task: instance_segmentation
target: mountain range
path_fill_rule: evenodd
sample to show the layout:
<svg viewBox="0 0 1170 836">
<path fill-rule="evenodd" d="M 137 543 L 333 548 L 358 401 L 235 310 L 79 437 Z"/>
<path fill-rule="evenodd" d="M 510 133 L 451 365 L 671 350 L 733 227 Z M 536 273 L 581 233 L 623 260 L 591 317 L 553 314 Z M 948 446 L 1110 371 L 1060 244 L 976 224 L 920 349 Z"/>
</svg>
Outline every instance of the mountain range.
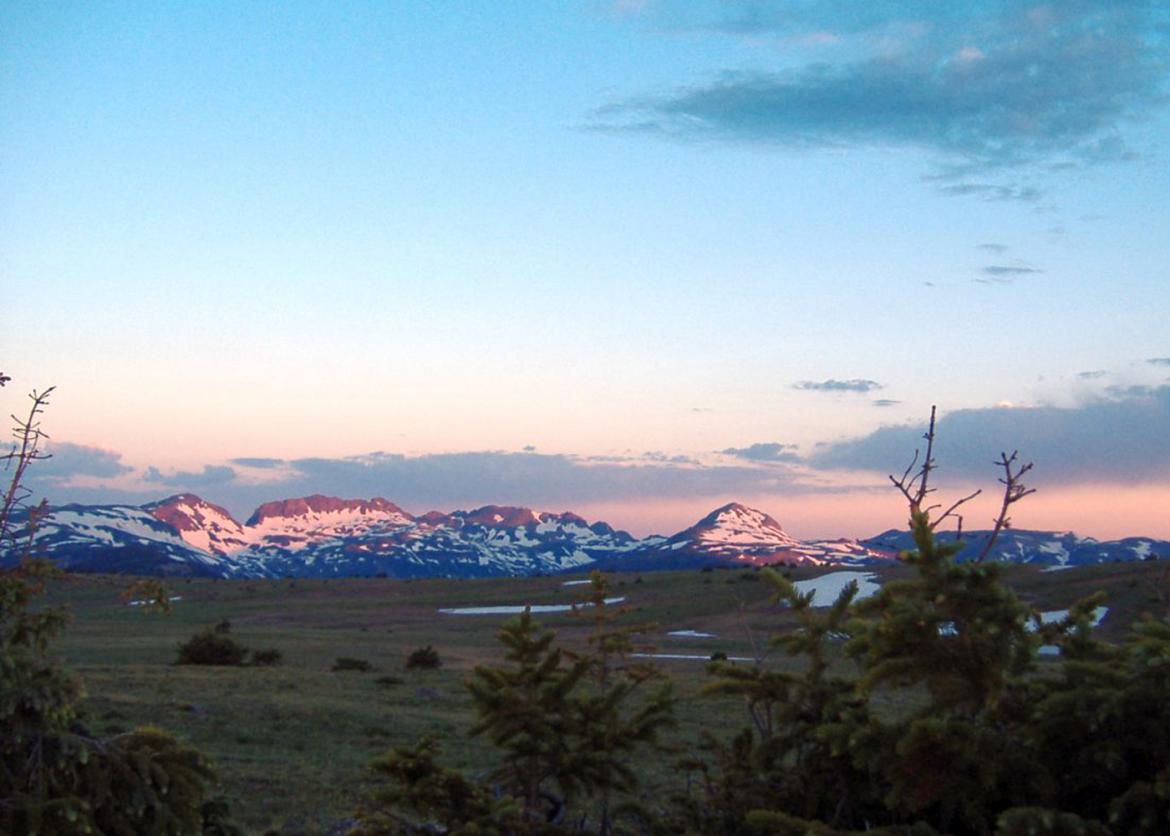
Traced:
<svg viewBox="0 0 1170 836">
<path fill-rule="evenodd" d="M 415 516 L 386 499 L 346 499 L 317 495 L 265 503 L 241 524 L 227 510 L 192 494 L 182 494 L 144 505 L 69 505 L 52 508 L 38 522 L 33 551 L 72 571 L 179 576 L 246 577 L 484 577 L 544 574 L 591 569 L 641 571 L 771 563 L 861 566 L 889 561 L 912 544 L 908 532 L 893 530 L 865 540 L 798 540 L 769 515 L 737 503 L 726 504 L 676 535 L 636 538 L 603 522 L 590 523 L 577 514 L 541 512 L 522 507 L 489 505 L 467 511 L 431 512 Z M 1068 533 L 1009 530 L 1002 534 L 992 555 L 997 559 L 1057 567 L 1170 555 L 1170 542 L 1139 538 L 1102 542 Z M 961 559 L 976 554 L 989 532 L 969 532 Z M 20 557 L 12 550 L 0 556 L 0 564 L 12 565 Z"/>
</svg>

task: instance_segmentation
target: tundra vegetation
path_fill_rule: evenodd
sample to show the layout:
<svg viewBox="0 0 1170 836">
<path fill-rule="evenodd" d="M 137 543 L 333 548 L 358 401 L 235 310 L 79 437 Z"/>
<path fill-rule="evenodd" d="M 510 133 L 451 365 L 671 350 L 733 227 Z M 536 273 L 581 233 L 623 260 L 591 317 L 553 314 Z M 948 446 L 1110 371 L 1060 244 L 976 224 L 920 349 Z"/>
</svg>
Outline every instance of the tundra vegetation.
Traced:
<svg viewBox="0 0 1170 836">
<path fill-rule="evenodd" d="M 619 575 L 593 577 L 577 613 L 549 616 L 554 632 L 524 613 L 500 626 L 494 647 L 483 639 L 483 621 L 443 620 L 435 611 L 471 589 L 492 602 L 571 595 L 556 578 L 497 581 L 186 582 L 182 604 L 143 632 L 143 610 L 109 604 L 124 579 L 60 577 L 35 560 L 0 576 L 0 746 L 0 833 L 233 833 L 205 751 L 211 752 L 250 831 L 430 834 L 694 833 L 699 834 L 1158 834 L 1170 832 L 1170 648 L 1165 570 L 1156 563 L 1095 567 L 1050 575 L 984 561 L 955 563 L 955 547 L 934 538 L 939 525 L 958 521 L 964 499 L 947 507 L 932 504 L 933 425 L 923 459 L 893 481 L 908 502 L 916 549 L 882 574 L 882 591 L 862 601 L 849 586 L 831 607 L 818 607 L 792 583 L 811 570 L 648 575 L 627 607 L 608 606 L 606 598 L 632 582 Z M 173 666 L 177 640 L 229 616 L 244 641 L 278 644 L 289 657 L 282 666 Z M 674 667 L 673 682 L 643 656 L 663 633 L 648 618 L 670 627 L 701 627 L 718 637 L 682 639 L 715 661 Z M 443 668 L 413 667 L 407 678 L 338 676 L 327 671 L 338 650 L 360 653 L 381 670 L 398 670 L 411 651 L 441 648 Z M 1000 463 L 1005 498 L 997 527 L 1007 527 L 1028 466 L 1005 454 Z M 1089 625 L 1102 597 L 1088 593 L 1108 586 L 1111 621 L 1095 633 Z M 53 641 L 85 675 L 92 695 L 48 652 Z M 122 720 L 176 728 L 195 745 L 154 728 L 117 729 Z M 57 640 L 65 618 L 58 601 L 73 602 L 77 624 Z M 4 538 L 28 535 L 5 506 Z M 168 591 L 149 585 L 135 595 L 168 605 Z M 1068 617 L 1042 624 L 1041 605 L 1064 607 Z M 36 444 L 12 452 L 35 462 Z M 1126 632 L 1115 616 L 1138 619 Z M 36 428 L 38 401 L 24 432 Z"/>
</svg>

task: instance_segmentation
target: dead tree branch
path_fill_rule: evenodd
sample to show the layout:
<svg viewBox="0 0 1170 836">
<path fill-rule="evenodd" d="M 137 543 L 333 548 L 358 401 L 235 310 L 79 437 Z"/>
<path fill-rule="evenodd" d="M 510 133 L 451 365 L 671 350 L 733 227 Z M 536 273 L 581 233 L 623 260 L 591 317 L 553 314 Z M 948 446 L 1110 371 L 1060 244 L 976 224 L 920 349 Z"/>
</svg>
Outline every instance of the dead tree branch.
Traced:
<svg viewBox="0 0 1170 836">
<path fill-rule="evenodd" d="M 925 456 L 920 467 L 914 469 L 919 460 L 919 450 L 915 450 L 913 459 L 900 478 L 891 474 L 888 478 L 898 489 L 907 501 L 911 512 L 911 526 L 915 517 L 921 514 L 928 514 L 933 510 L 942 507 L 941 503 L 925 506 L 923 504 L 927 497 L 936 490 L 929 485 L 930 474 L 937 468 L 933 454 L 933 447 L 936 435 L 936 406 L 932 406 L 928 429 L 924 437 L 926 444 Z M 951 505 L 929 525 L 932 532 L 942 521 L 954 516 L 958 521 L 960 534 L 962 527 L 962 516 L 955 513 L 959 507 L 981 494 L 981 490 L 977 490 L 972 493 L 959 499 Z"/>
<path fill-rule="evenodd" d="M 25 472 L 34 461 L 42 460 L 51 457 L 40 449 L 41 442 L 49 437 L 40 427 L 40 418 L 55 387 L 51 387 L 41 392 L 33 391 L 29 396 L 32 404 L 26 417 L 12 415 L 14 444 L 8 453 L 0 457 L 5 463 L 5 467 L 10 473 L 0 506 L 0 542 L 10 540 L 15 536 L 10 527 L 14 513 L 24 507 L 24 503 L 31 493 L 23 484 Z M 0 378 L 7 382 L 6 376 L 0 374 Z"/>
<path fill-rule="evenodd" d="M 1030 494 L 1035 493 L 1036 489 L 1026 487 L 1020 479 L 1033 468 L 1033 463 L 1017 465 L 1018 451 L 1014 451 L 1009 455 L 1003 452 L 996 464 L 1003 469 L 1004 475 L 997 480 L 1004 486 L 1003 497 L 999 513 L 996 518 L 992 532 L 974 561 L 981 562 L 989 555 L 1001 531 L 1012 526 L 1008 511 L 1012 505 Z"/>
</svg>

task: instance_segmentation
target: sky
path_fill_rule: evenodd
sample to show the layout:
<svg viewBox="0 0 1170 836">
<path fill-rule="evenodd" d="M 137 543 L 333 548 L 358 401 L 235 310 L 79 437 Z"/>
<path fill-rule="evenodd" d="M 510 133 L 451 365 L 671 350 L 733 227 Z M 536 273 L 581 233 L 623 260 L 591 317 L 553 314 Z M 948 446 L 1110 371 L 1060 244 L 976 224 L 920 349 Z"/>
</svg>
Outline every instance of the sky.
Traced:
<svg viewBox="0 0 1170 836">
<path fill-rule="evenodd" d="M 6 411 L 24 410 L 24 392 L 56 385 L 44 423 L 53 457 L 31 471 L 30 485 L 53 502 L 142 502 L 189 490 L 244 517 L 261 501 L 313 493 L 391 499 L 412 512 L 496 503 L 575 511 L 639 533 L 676 531 L 729 499 L 760 507 L 799 537 L 864 536 L 904 524 L 905 512 L 887 478 L 912 460 L 932 404 L 939 407 L 939 497 L 985 488 L 965 524 L 981 528 L 995 515 L 999 452 L 1019 449 L 1037 493 L 1015 507 L 1014 524 L 1104 537 L 1170 534 L 1170 10 L 1163 2 L 849 0 L 387 3 L 0 3 L 0 370 L 14 378 L 0 393 Z"/>
</svg>

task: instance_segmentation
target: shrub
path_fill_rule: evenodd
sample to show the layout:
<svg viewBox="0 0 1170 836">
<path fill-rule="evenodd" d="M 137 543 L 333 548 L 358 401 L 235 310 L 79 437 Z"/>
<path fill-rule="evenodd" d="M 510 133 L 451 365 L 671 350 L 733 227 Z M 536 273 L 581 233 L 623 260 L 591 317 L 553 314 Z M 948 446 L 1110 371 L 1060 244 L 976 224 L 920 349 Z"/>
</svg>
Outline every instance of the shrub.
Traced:
<svg viewBox="0 0 1170 836">
<path fill-rule="evenodd" d="M 405 665 L 406 670 L 417 669 L 436 669 L 441 667 L 442 663 L 439 653 L 431 646 L 427 646 L 415 649 L 408 656 Z"/>
<path fill-rule="evenodd" d="M 396 676 L 389 675 L 385 676 L 381 676 L 374 680 L 376 684 L 386 687 L 392 687 L 397 686 L 403 683 L 403 680 Z"/>
<path fill-rule="evenodd" d="M 338 657 L 330 670 L 337 672 L 351 671 L 356 672 L 369 672 L 374 668 L 369 661 L 363 659 L 351 657 Z"/>
<path fill-rule="evenodd" d="M 187 642 L 178 644 L 178 658 L 175 664 L 186 665 L 238 666 L 243 664 L 248 652 L 247 648 L 230 637 L 230 623 L 225 620 L 194 635 Z"/>
<path fill-rule="evenodd" d="M 283 654 L 279 649 L 273 648 L 268 649 L 252 651 L 251 664 L 254 666 L 273 666 L 281 664 L 283 660 Z"/>
</svg>

